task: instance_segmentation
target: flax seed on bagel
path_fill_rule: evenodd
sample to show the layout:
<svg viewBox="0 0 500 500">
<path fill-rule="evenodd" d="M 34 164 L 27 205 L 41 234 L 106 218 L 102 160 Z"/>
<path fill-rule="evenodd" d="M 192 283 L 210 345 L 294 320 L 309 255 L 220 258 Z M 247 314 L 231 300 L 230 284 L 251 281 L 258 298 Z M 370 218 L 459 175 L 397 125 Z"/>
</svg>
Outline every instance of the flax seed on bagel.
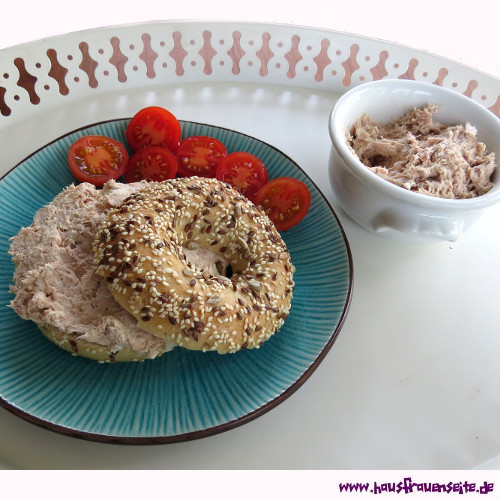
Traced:
<svg viewBox="0 0 500 500">
<path fill-rule="evenodd" d="M 150 184 L 129 197 L 120 205 L 110 210 L 94 241 L 93 248 L 98 273 L 105 278 L 115 299 L 136 318 L 142 329 L 189 349 L 230 353 L 246 348 L 257 348 L 281 327 L 290 311 L 294 285 L 293 276 L 294 268 L 287 247 L 277 230 L 264 213 L 230 186 L 215 179 L 191 177 Z"/>
</svg>

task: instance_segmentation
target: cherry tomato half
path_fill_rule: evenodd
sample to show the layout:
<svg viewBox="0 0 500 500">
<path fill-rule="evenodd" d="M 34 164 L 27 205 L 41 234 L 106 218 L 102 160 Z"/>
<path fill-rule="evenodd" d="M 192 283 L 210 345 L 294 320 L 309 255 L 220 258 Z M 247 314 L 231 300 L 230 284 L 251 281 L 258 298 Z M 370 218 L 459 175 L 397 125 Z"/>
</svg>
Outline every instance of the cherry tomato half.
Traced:
<svg viewBox="0 0 500 500">
<path fill-rule="evenodd" d="M 216 172 L 216 178 L 221 181 L 228 183 L 249 199 L 251 200 L 259 189 L 268 181 L 268 173 L 266 168 L 260 159 L 250 153 L 244 152 L 236 152 L 228 155 L 220 161 L 219 165 Z"/>
<path fill-rule="evenodd" d="M 165 180 L 175 178 L 177 170 L 177 162 L 173 153 L 162 147 L 157 146 L 143 149 L 133 154 L 129 161 L 125 173 L 125 180 L 127 183 L 136 182 L 143 180 L 160 182 Z"/>
<path fill-rule="evenodd" d="M 77 180 L 81 182 L 88 182 L 97 186 L 101 186 L 111 179 L 118 179 L 123 173 L 126 167 L 129 157 L 125 148 L 120 142 L 108 137 L 97 135 L 87 135 L 79 139 L 70 146 L 68 153 L 68 163 L 71 171 Z"/>
<path fill-rule="evenodd" d="M 279 231 L 286 231 L 300 222 L 305 216 L 309 209 L 311 201 L 311 195 L 306 185 L 297 179 L 290 177 L 279 177 L 270 181 L 259 190 L 255 197 L 254 203 L 261 206 Z"/>
<path fill-rule="evenodd" d="M 217 139 L 206 136 L 191 136 L 181 141 L 179 146 L 175 153 L 178 161 L 178 174 L 183 177 L 195 176 L 206 177 L 215 177 L 218 164 L 227 154 L 226 147 Z"/>
<path fill-rule="evenodd" d="M 179 122 L 175 116 L 164 108 L 154 106 L 150 106 L 142 109 L 134 115 L 129 124 L 126 131 L 126 137 L 129 145 L 135 152 L 146 147 L 157 146 L 165 147 L 173 151 L 178 147 L 181 137 L 181 127 Z"/>
</svg>

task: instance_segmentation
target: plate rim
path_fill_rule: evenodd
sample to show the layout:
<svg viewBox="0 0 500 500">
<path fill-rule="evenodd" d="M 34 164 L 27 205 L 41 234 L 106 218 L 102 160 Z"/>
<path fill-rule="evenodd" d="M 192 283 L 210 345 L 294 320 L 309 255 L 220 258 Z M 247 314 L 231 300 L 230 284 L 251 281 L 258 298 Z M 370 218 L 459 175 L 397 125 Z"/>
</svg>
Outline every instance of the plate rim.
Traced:
<svg viewBox="0 0 500 500">
<path fill-rule="evenodd" d="M 345 301 L 337 323 L 325 345 L 314 359 L 298 378 L 283 391 L 264 404 L 245 414 L 235 419 L 203 429 L 172 435 L 140 436 L 122 436 L 85 431 L 58 424 L 36 416 L 20 408 L 6 400 L 0 392 L 0 406 L 16 416 L 41 428 L 63 435 L 83 440 L 110 444 L 135 445 L 167 444 L 191 441 L 219 434 L 241 426 L 254 420 L 280 405 L 299 389 L 310 377 L 323 361 L 331 349 L 338 337 L 346 319 L 351 303 L 353 290 L 354 272 L 352 251 L 344 229 L 334 209 L 325 195 L 302 167 L 288 155 L 275 146 L 252 135 L 227 127 L 196 121 L 179 119 L 180 125 L 184 123 L 218 129 L 243 136 L 269 147 L 285 158 L 299 170 L 321 197 L 335 219 L 345 247 L 348 276 Z M 103 120 L 82 126 L 65 133 L 43 145 L 20 161 L 0 177 L 0 182 L 25 162 L 41 151 L 55 143 L 71 135 L 93 127 L 126 120 L 130 120 L 131 116 Z"/>
</svg>

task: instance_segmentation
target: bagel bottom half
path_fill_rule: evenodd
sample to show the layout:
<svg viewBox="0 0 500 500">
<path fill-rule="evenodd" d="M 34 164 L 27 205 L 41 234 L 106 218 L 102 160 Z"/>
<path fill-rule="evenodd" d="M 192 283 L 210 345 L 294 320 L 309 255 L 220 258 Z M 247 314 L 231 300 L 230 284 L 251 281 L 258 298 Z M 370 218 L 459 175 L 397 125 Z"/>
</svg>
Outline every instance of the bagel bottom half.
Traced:
<svg viewBox="0 0 500 500">
<path fill-rule="evenodd" d="M 135 350 L 129 346 L 122 347 L 118 350 L 113 349 L 108 345 L 101 344 L 97 342 L 90 342 L 83 339 L 77 334 L 65 332 L 57 328 L 50 325 L 44 325 L 38 324 L 37 326 L 46 338 L 61 348 L 76 356 L 80 356 L 101 362 L 130 362 L 143 361 L 151 357 L 146 353 Z M 160 357 L 166 350 L 161 350 L 154 358 Z"/>
<path fill-rule="evenodd" d="M 122 308 L 112 296 L 103 278 L 97 275 L 92 250 L 92 243 L 99 225 L 110 207 L 120 203 L 133 191 L 140 188 L 143 184 L 131 185 L 110 182 L 102 190 L 85 183 L 66 188 L 52 202 L 38 210 L 31 225 L 23 228 L 11 240 L 10 252 L 15 268 L 11 292 L 16 295 L 9 305 L 24 319 L 33 321 L 49 340 L 71 353 L 100 361 L 136 361 L 154 358 L 175 347 L 173 343 L 157 337 L 139 328 L 136 319 Z"/>
</svg>

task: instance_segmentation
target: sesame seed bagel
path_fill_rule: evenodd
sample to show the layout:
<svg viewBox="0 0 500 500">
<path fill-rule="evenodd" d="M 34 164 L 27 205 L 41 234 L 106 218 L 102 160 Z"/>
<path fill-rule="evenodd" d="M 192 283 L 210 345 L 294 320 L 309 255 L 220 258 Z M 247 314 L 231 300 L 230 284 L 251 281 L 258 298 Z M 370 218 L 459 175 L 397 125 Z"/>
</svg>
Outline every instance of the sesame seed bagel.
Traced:
<svg viewBox="0 0 500 500">
<path fill-rule="evenodd" d="M 294 286 L 293 277 L 294 268 L 286 245 L 267 216 L 233 188 L 215 179 L 192 177 L 153 183 L 131 195 L 121 205 L 111 209 L 97 233 L 93 246 L 97 273 L 105 278 L 115 299 L 137 319 L 140 328 L 189 349 L 230 353 L 247 348 L 257 348 L 280 328 L 289 314 Z"/>
</svg>

